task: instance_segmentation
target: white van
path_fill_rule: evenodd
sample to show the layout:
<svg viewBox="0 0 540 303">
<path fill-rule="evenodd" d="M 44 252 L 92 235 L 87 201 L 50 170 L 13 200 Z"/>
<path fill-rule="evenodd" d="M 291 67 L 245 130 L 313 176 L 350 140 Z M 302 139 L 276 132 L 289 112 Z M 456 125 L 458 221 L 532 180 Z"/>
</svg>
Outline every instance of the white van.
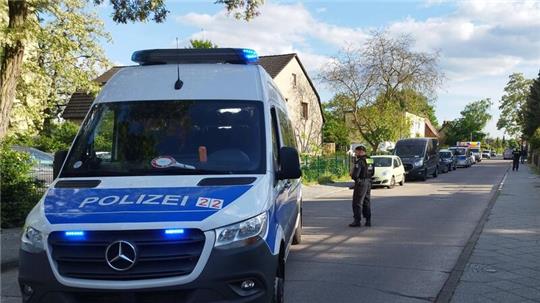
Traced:
<svg viewBox="0 0 540 303">
<path fill-rule="evenodd" d="M 131 58 L 140 65 L 124 68 L 110 79 L 95 100 L 69 152 L 58 152 L 55 156 L 55 182 L 28 216 L 23 232 L 20 257 L 19 280 L 24 302 L 283 302 L 285 264 L 291 243 L 299 243 L 301 239 L 302 210 L 301 173 L 295 138 L 284 99 L 264 69 L 257 64 L 258 56 L 254 51 L 243 49 L 168 49 L 137 51 Z"/>
</svg>

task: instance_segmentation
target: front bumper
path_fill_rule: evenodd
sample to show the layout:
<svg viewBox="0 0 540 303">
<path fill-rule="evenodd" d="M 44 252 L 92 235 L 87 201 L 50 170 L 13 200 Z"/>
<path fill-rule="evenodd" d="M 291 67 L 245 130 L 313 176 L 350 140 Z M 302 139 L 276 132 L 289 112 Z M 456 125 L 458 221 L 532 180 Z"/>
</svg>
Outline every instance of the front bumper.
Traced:
<svg viewBox="0 0 540 303">
<path fill-rule="evenodd" d="M 255 243 L 245 247 L 225 249 L 213 249 L 204 269 L 198 278 L 187 284 L 171 286 L 122 290 L 89 289 L 69 287 L 58 282 L 53 273 L 46 252 L 35 254 L 20 250 L 19 283 L 23 296 L 23 303 L 53 302 L 58 303 L 73 303 L 77 302 L 86 303 L 120 303 L 124 302 L 135 303 L 154 303 L 205 302 L 269 302 L 272 297 L 274 280 L 279 257 L 272 255 L 265 241 L 260 240 Z M 255 281 L 255 287 L 246 292 L 240 288 L 241 281 L 250 280 Z M 28 297 L 23 288 L 29 285 L 32 289 L 32 295 Z"/>
<path fill-rule="evenodd" d="M 380 178 L 374 177 L 376 178 L 372 178 L 372 186 L 381 185 L 388 185 L 390 184 L 390 180 L 385 178 Z"/>
<path fill-rule="evenodd" d="M 409 178 L 420 178 L 424 176 L 425 169 L 426 168 L 422 166 L 420 167 L 414 167 L 406 172 L 406 177 Z"/>
</svg>

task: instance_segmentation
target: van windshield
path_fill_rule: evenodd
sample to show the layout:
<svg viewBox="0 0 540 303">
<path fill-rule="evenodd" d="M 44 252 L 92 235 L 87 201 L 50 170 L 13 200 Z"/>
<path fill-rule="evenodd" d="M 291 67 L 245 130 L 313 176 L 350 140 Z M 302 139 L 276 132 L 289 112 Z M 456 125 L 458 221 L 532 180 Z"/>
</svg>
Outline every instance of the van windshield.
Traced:
<svg viewBox="0 0 540 303">
<path fill-rule="evenodd" d="M 422 141 L 422 143 L 401 143 L 396 145 L 395 154 L 400 157 L 402 158 L 417 157 L 424 157 L 425 145 Z"/>
<path fill-rule="evenodd" d="M 75 141 L 62 172 L 62 177 L 166 175 L 211 174 L 259 174 L 265 172 L 265 141 L 263 107 L 262 101 L 193 101 L 144 101 L 101 103 L 94 106 Z"/>
</svg>

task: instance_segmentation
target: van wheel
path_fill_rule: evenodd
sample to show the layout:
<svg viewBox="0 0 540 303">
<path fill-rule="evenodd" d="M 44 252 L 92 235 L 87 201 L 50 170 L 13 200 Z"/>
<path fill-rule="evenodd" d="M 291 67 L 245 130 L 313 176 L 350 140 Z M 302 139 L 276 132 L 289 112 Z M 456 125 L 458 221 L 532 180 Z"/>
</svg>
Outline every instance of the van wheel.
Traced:
<svg viewBox="0 0 540 303">
<path fill-rule="evenodd" d="M 423 174 L 420 178 L 421 181 L 426 181 L 427 179 L 427 168 L 425 169 Z"/>
<path fill-rule="evenodd" d="M 293 236 L 292 245 L 296 245 L 301 243 L 302 241 L 302 231 L 303 223 L 302 212 L 302 208 L 300 211 L 300 221 L 298 227 L 297 227 Z"/>
<path fill-rule="evenodd" d="M 400 186 L 403 186 L 405 183 L 405 176 L 402 176 L 402 179 L 399 183 Z"/>
<path fill-rule="evenodd" d="M 396 177 L 392 176 L 390 183 L 388 187 L 388 189 L 390 189 L 394 188 L 396 183 L 395 178 Z"/>
<path fill-rule="evenodd" d="M 274 279 L 274 289 L 273 294 L 272 303 L 283 303 L 284 301 L 284 294 L 285 272 L 285 267 L 284 265 L 280 253 L 280 259 L 277 271 L 276 270 L 276 275 Z"/>
</svg>

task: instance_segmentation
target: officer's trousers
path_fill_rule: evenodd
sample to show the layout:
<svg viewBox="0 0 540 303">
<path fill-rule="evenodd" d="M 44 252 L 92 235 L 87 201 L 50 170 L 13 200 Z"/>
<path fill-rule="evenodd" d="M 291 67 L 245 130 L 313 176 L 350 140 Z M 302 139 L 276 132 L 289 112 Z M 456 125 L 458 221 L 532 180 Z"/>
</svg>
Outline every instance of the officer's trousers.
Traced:
<svg viewBox="0 0 540 303">
<path fill-rule="evenodd" d="M 518 171 L 519 167 L 519 159 L 516 160 L 515 158 L 513 161 L 513 165 L 512 170 Z"/>
<path fill-rule="evenodd" d="M 361 214 L 368 222 L 371 218 L 370 191 L 371 193 L 371 180 L 367 179 L 363 180 L 358 180 L 355 184 L 353 195 L 352 204 L 353 213 L 355 222 L 360 222 L 361 218 Z"/>
</svg>

